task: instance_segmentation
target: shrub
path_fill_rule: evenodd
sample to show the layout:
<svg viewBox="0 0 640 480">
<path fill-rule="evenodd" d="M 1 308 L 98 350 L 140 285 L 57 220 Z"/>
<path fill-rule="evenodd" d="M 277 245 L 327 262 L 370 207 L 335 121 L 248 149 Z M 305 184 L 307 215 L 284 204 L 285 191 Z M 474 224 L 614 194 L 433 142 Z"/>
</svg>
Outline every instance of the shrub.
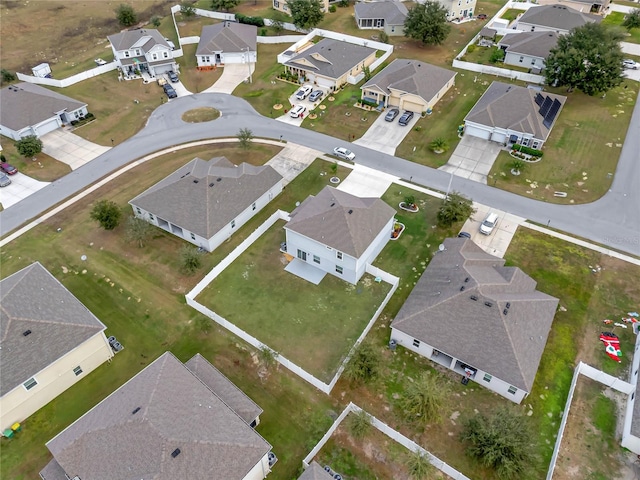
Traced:
<svg viewBox="0 0 640 480">
<path fill-rule="evenodd" d="M 14 73 L 9 71 L 5 69 L 1 69 L 0 71 L 2 82 L 11 82 L 16 80 L 16 77 Z"/>
<path fill-rule="evenodd" d="M 73 120 L 70 122 L 72 126 L 74 126 L 78 124 L 78 120 Z"/>
<path fill-rule="evenodd" d="M 200 253 L 197 248 L 193 247 L 189 245 L 183 245 L 179 251 L 181 271 L 185 274 L 190 275 L 194 274 L 201 266 L 201 258 Z"/>
<path fill-rule="evenodd" d="M 122 213 L 118 206 L 115 202 L 107 200 L 101 200 L 95 204 L 90 213 L 90 218 L 98 222 L 103 229 L 107 230 L 113 230 L 118 226 Z"/>
<path fill-rule="evenodd" d="M 371 421 L 371 417 L 368 413 L 363 410 L 361 410 L 356 413 L 351 413 L 347 416 L 347 420 L 346 425 L 349 432 L 355 439 L 361 439 L 365 437 L 370 431 L 372 426 Z"/>
<path fill-rule="evenodd" d="M 36 155 L 42 151 L 43 146 L 42 141 L 32 134 L 28 136 L 24 137 L 15 143 L 16 148 L 19 154 L 25 157 L 32 157 Z"/>
<path fill-rule="evenodd" d="M 94 118 L 94 114 L 90 112 L 89 112 L 85 115 L 85 119 L 90 119 Z"/>
<path fill-rule="evenodd" d="M 513 145 L 513 150 L 537 157 L 541 157 L 543 156 L 543 152 L 539 150 L 531 148 L 526 146 L 520 145 Z"/>
<path fill-rule="evenodd" d="M 471 53 L 476 50 L 476 45 L 472 44 L 470 45 L 469 45 L 467 49 L 467 53 Z"/>
<path fill-rule="evenodd" d="M 157 28 L 158 27 L 161 25 L 161 17 L 155 15 L 151 18 L 150 22 L 153 26 Z"/>
<path fill-rule="evenodd" d="M 329 8 L 329 12 L 331 13 L 335 13 L 337 9 L 335 5 L 330 5 Z"/>
<path fill-rule="evenodd" d="M 496 63 L 504 61 L 505 53 L 501 48 L 495 48 L 492 52 L 489 59 L 490 63 Z"/>
<path fill-rule="evenodd" d="M 257 26 L 258 27 L 264 27 L 265 25 L 264 21 L 262 17 L 247 16 L 236 12 L 235 16 L 236 20 L 240 23 Z"/>
<path fill-rule="evenodd" d="M 389 41 L 389 37 L 387 33 L 383 31 L 381 31 L 379 35 L 379 38 L 380 42 L 384 43 L 388 43 Z"/>
<path fill-rule="evenodd" d="M 437 222 L 440 227 L 449 227 L 458 222 L 465 220 L 475 212 L 473 205 L 472 200 L 457 192 L 453 192 L 446 197 L 445 197 L 437 214 Z"/>
<path fill-rule="evenodd" d="M 262 28 L 260 31 L 260 36 L 267 36 L 267 30 L 266 28 Z"/>
</svg>

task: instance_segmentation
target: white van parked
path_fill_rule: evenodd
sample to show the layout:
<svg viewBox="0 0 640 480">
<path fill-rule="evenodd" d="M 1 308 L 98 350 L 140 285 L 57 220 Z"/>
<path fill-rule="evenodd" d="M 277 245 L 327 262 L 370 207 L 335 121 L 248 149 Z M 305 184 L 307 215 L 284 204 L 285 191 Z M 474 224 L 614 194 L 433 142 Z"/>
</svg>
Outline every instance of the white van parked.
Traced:
<svg viewBox="0 0 640 480">
<path fill-rule="evenodd" d="M 494 229 L 497 224 L 498 217 L 499 216 L 495 213 L 490 212 L 484 220 L 480 226 L 479 230 L 482 234 L 486 235 L 490 235 Z"/>
</svg>

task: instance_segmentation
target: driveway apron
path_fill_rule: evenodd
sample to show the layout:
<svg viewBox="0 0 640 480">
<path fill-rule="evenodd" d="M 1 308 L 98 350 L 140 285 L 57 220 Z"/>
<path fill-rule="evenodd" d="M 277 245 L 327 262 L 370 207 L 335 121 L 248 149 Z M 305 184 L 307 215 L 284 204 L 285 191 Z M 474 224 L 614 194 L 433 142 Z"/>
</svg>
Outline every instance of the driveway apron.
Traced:
<svg viewBox="0 0 640 480">
<path fill-rule="evenodd" d="M 464 135 L 456 149 L 451 156 L 447 164 L 439 168 L 439 169 L 460 177 L 466 178 L 480 183 L 487 184 L 487 177 L 501 149 L 500 144 L 468 135 Z"/>
<path fill-rule="evenodd" d="M 58 129 L 40 137 L 43 143 L 43 152 L 57 160 L 67 164 L 74 170 L 89 162 L 95 158 L 110 150 L 111 147 L 107 147 L 93 143 L 66 130 L 62 129 Z"/>
</svg>

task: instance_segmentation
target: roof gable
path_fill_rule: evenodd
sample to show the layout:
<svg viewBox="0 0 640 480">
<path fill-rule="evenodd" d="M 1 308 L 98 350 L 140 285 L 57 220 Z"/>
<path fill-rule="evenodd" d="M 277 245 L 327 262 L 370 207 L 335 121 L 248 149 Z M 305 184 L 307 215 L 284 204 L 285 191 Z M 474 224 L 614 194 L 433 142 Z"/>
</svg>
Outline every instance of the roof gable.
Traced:
<svg viewBox="0 0 640 480">
<path fill-rule="evenodd" d="M 158 30 L 152 29 L 135 29 L 108 36 L 108 40 L 116 51 L 123 51 L 135 48 L 140 48 L 146 53 L 151 48 L 157 44 L 162 45 L 170 49 L 170 47 L 168 43 Z"/>
<path fill-rule="evenodd" d="M 316 461 L 312 461 L 302 474 L 297 480 L 330 480 L 334 478 L 331 474 L 325 471 Z"/>
<path fill-rule="evenodd" d="M 354 44 L 348 42 L 325 38 L 300 53 L 296 56 L 284 63 L 287 66 L 305 69 L 312 69 L 317 73 L 332 79 L 337 79 L 348 73 L 351 69 L 360 64 L 376 52 L 375 49 Z"/>
<path fill-rule="evenodd" d="M 257 39 L 257 27 L 253 25 L 247 25 L 229 21 L 225 21 L 217 24 L 203 26 L 196 53 L 196 55 L 207 55 L 216 52 L 239 53 L 248 48 L 251 51 L 256 51 Z"/>
<path fill-rule="evenodd" d="M 403 25 L 408 14 L 407 8 L 399 1 L 391 0 L 393 1 L 363 2 L 359 2 L 355 4 L 354 9 L 356 18 L 363 19 L 384 19 L 386 24 L 391 25 Z"/>
<path fill-rule="evenodd" d="M 534 6 L 526 11 L 518 20 L 518 24 L 522 23 L 546 27 L 548 28 L 568 31 L 572 29 L 583 25 L 587 23 L 598 23 L 602 20 L 600 17 L 583 13 L 564 5 L 554 4 L 552 5 Z"/>
<path fill-rule="evenodd" d="M 556 46 L 559 36 L 556 32 L 542 31 L 544 32 L 526 32 L 514 34 L 508 34 L 500 40 L 498 46 L 507 46 L 506 52 L 513 53 L 533 56 L 546 59 L 550 52 L 550 50 Z"/>
</svg>

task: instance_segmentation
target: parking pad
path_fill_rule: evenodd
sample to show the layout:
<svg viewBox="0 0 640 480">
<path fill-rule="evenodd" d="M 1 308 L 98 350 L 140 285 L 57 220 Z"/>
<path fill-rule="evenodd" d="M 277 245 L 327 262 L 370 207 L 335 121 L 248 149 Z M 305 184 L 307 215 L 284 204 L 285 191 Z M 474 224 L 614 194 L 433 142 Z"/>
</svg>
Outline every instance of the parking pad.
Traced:
<svg viewBox="0 0 640 480">
<path fill-rule="evenodd" d="M 398 180 L 398 178 L 364 166 L 356 164 L 353 168 L 352 172 L 347 176 L 345 180 L 340 183 L 337 189 L 361 198 L 370 198 L 374 197 L 379 198 L 386 192 L 392 183 Z"/>
<path fill-rule="evenodd" d="M 5 187 L 0 188 L 0 202 L 5 210 L 28 196 L 49 184 L 48 182 L 41 182 L 19 172 L 14 175 L 10 176 L 12 183 Z"/>
<path fill-rule="evenodd" d="M 487 184 L 487 177 L 498 155 L 502 148 L 500 144 L 468 135 L 464 135 L 449 160 L 447 164 L 439 168 L 439 169 L 460 177 L 466 178 L 480 183 Z"/>
<path fill-rule="evenodd" d="M 396 149 L 415 125 L 421 117 L 417 112 L 407 126 L 402 126 L 397 123 L 402 113 L 392 122 L 385 121 L 385 112 L 378 114 L 376 119 L 362 137 L 354 141 L 353 143 L 375 150 L 392 155 L 394 155 Z M 354 114 L 360 114 L 363 118 L 367 116 L 373 115 L 373 112 L 367 112 L 356 109 Z"/>
<path fill-rule="evenodd" d="M 503 258 L 518 227 L 526 219 L 508 213 L 493 209 L 487 206 L 475 204 L 477 211 L 473 216 L 466 221 L 461 230 L 467 232 L 471 235 L 471 239 L 487 253 Z M 479 228 L 482 222 L 486 217 L 489 212 L 498 214 L 498 219 L 497 224 L 490 236 L 480 233 Z"/>
</svg>

